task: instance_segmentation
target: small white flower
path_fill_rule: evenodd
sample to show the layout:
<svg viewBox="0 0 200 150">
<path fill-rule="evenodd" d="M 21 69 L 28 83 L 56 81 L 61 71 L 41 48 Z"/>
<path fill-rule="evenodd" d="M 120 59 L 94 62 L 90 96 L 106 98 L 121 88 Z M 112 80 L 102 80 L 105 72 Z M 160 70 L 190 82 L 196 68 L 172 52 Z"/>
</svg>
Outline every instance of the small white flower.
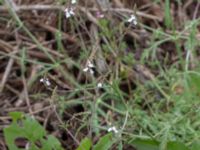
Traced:
<svg viewBox="0 0 200 150">
<path fill-rule="evenodd" d="M 89 60 L 87 66 L 90 68 L 94 68 L 94 64 L 90 63 L 92 62 L 90 61 Z"/>
<path fill-rule="evenodd" d="M 49 80 L 50 79 L 46 79 L 45 85 L 46 84 L 48 86 L 52 85 L 51 84 Z"/>
<path fill-rule="evenodd" d="M 86 66 L 83 70 L 84 72 L 88 72 L 88 70 L 90 74 L 94 74 L 94 72 L 93 68 L 95 68 L 94 64 L 89 60 L 88 59 Z"/>
<path fill-rule="evenodd" d="M 42 83 L 46 85 L 46 86 L 50 86 L 51 84 L 48 78 L 41 78 L 40 81 Z"/>
<path fill-rule="evenodd" d="M 42 79 L 41 77 L 40 82 L 43 83 L 44 81 L 43 77 Z"/>
<path fill-rule="evenodd" d="M 102 88 L 103 86 L 103 84 L 102 83 L 98 83 L 97 86 L 98 88 Z"/>
<path fill-rule="evenodd" d="M 76 4 L 76 0 L 71 0 L 71 4 Z"/>
<path fill-rule="evenodd" d="M 114 133 L 118 133 L 119 132 L 116 128 L 115 126 L 108 128 L 109 129 L 106 131 L 111 132 L 113 131 Z"/>
<path fill-rule="evenodd" d="M 68 18 L 75 15 L 74 10 L 73 8 L 67 8 L 63 11 L 65 11 L 65 15 L 67 19 Z"/>
<path fill-rule="evenodd" d="M 85 72 L 86 72 L 90 69 L 87 67 L 82 70 Z"/>
<path fill-rule="evenodd" d="M 91 75 L 92 74 L 93 76 L 94 72 L 90 67 L 89 71 Z"/>
<path fill-rule="evenodd" d="M 109 127 L 107 131 L 110 132 L 114 129 L 111 127 L 110 129 Z"/>
<path fill-rule="evenodd" d="M 135 25 L 137 25 L 137 20 L 136 16 L 132 14 L 131 16 L 127 21 L 127 22 L 132 23 Z"/>
</svg>

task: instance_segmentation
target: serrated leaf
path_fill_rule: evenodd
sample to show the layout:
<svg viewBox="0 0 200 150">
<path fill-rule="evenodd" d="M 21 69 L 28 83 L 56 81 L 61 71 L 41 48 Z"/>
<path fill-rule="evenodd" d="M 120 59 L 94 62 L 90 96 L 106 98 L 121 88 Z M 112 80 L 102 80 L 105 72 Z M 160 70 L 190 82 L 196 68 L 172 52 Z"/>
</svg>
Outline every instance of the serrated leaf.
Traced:
<svg viewBox="0 0 200 150">
<path fill-rule="evenodd" d="M 93 150 L 107 150 L 113 145 L 112 134 L 113 133 L 109 133 L 105 135 L 99 139 L 98 143 L 94 146 Z"/>
<path fill-rule="evenodd" d="M 92 146 L 92 142 L 91 139 L 90 139 L 86 137 L 87 138 L 84 138 L 81 142 L 79 146 L 76 150 L 90 150 L 91 146 Z"/>
<path fill-rule="evenodd" d="M 16 145 L 15 144 L 15 140 L 20 137 L 21 138 L 27 138 L 29 141 L 34 142 L 42 138 L 46 135 L 45 130 L 43 128 L 36 120 L 26 117 L 25 119 L 19 120 L 22 122 L 19 124 L 21 125 L 17 124 L 17 122 L 13 121 L 11 125 L 8 127 L 4 129 L 4 133 L 6 142 L 8 145 L 9 149 L 17 149 Z M 19 117 L 18 113 L 17 115 L 15 114 L 17 117 Z"/>
<path fill-rule="evenodd" d="M 49 135 L 47 139 L 48 140 L 42 140 L 42 144 L 43 146 L 41 150 L 63 150 L 63 148 L 62 148 L 60 143 L 54 136 L 50 135 Z"/>
<path fill-rule="evenodd" d="M 8 127 L 3 129 L 6 143 L 7 143 L 9 149 L 12 150 L 20 150 L 15 144 L 15 139 L 17 139 L 19 137 L 23 137 L 25 136 L 23 132 L 20 130 L 16 124 L 12 124 L 12 125 Z"/>
<path fill-rule="evenodd" d="M 45 130 L 35 119 L 29 118 L 27 117 L 24 121 L 23 119 L 24 131 L 22 132 L 25 132 L 27 137 L 30 141 L 34 142 L 39 139 L 41 139 L 46 135 L 46 131 Z"/>
<path fill-rule="evenodd" d="M 28 140 L 31 144 L 30 150 L 37 150 L 35 149 L 42 150 L 63 150 L 60 143 L 55 137 L 51 136 L 51 135 L 47 137 L 47 141 L 44 137 L 46 136 L 46 132 L 44 128 L 37 122 L 37 120 L 27 117 L 23 118 L 23 113 L 11 113 L 12 118 L 13 116 L 13 121 L 10 126 L 7 127 L 3 129 L 4 132 L 5 140 L 9 149 L 10 150 L 23 150 L 18 148 L 17 147 L 15 144 L 15 140 L 18 138 L 24 138 Z M 38 141 L 42 143 L 42 147 L 46 147 L 43 149 L 38 148 L 34 143 Z"/>
</svg>

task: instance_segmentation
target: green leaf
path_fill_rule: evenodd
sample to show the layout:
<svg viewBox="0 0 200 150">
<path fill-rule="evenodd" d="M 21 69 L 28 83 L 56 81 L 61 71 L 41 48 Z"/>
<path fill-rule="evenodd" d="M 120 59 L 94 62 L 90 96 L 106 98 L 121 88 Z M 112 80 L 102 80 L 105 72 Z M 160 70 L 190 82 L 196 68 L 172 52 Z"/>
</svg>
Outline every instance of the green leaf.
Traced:
<svg viewBox="0 0 200 150">
<path fill-rule="evenodd" d="M 199 74 L 191 73 L 189 75 L 188 73 L 188 78 L 187 79 L 189 87 L 190 90 L 191 88 L 190 92 L 195 92 L 193 93 L 199 94 L 200 88 L 200 78 Z"/>
<path fill-rule="evenodd" d="M 44 137 L 46 136 L 46 132 L 44 128 L 37 122 L 38 121 L 29 117 L 22 117 L 24 116 L 23 113 L 17 112 L 12 112 L 14 113 L 10 113 L 10 114 L 13 119 L 13 121 L 10 126 L 7 127 L 3 129 L 5 140 L 9 149 L 10 150 L 22 150 L 17 147 L 15 143 L 15 140 L 19 138 L 24 138 L 28 140 L 31 144 L 30 150 L 63 150 L 60 143 L 56 138 L 52 136 L 48 136 L 46 140 Z M 35 142 L 41 142 L 43 148 L 44 146 L 45 148 L 43 149 L 39 148 L 36 144 L 35 146 Z"/>
<path fill-rule="evenodd" d="M 157 140 L 147 139 L 136 139 L 130 142 L 130 144 L 136 148 L 138 150 L 159 150 L 160 142 L 156 141 Z M 169 142 L 168 141 L 167 146 L 166 150 L 189 150 L 183 143 L 174 141 L 173 142 Z"/>
<path fill-rule="evenodd" d="M 30 141 L 34 142 L 38 140 L 38 139 L 42 139 L 46 134 L 46 132 L 44 128 L 34 119 L 28 117 L 24 120 L 23 121 L 23 127 L 24 125 L 23 132 L 27 133 L 26 134 L 26 139 L 27 137 Z"/>
<path fill-rule="evenodd" d="M 94 146 L 93 150 L 107 150 L 113 145 L 112 134 L 113 133 L 109 133 L 107 134 L 100 138 L 100 139 L 96 145 Z"/>
<path fill-rule="evenodd" d="M 19 137 L 23 137 L 25 136 L 23 132 L 21 132 L 21 131 L 16 124 L 13 124 L 8 127 L 3 129 L 6 143 L 7 143 L 9 150 L 19 150 L 15 144 L 15 139 L 17 139 Z"/>
<path fill-rule="evenodd" d="M 61 144 L 60 143 L 54 136 L 50 135 L 49 135 L 47 139 L 48 140 L 42 140 L 42 144 L 43 146 L 41 150 L 63 150 L 63 148 L 61 148 Z"/>
<path fill-rule="evenodd" d="M 164 8 L 165 14 L 165 24 L 167 28 L 171 28 L 172 26 L 172 18 L 170 12 L 170 0 L 165 0 L 165 10 Z"/>
<path fill-rule="evenodd" d="M 179 142 L 168 142 L 167 146 L 167 150 L 188 150 L 190 149 L 186 147 L 183 143 Z"/>
<path fill-rule="evenodd" d="M 198 150 L 200 147 L 200 142 L 195 142 L 191 145 L 191 149 L 189 150 Z"/>
<path fill-rule="evenodd" d="M 79 146 L 76 150 L 90 150 L 91 146 L 92 146 L 92 142 L 91 139 L 90 139 L 86 137 L 87 138 L 84 138 L 81 142 Z"/>
<path fill-rule="evenodd" d="M 10 117 L 14 120 L 12 121 L 18 121 L 16 120 L 23 119 L 21 118 L 25 115 L 21 112 L 11 112 L 10 111 L 9 116 L 12 116 Z"/>
<path fill-rule="evenodd" d="M 21 124 L 19 124 L 15 121 L 19 120 L 19 114 L 17 113 L 12 113 L 13 117 L 15 117 L 13 123 L 8 127 L 4 129 L 5 139 L 8 145 L 9 149 L 17 149 L 16 145 L 15 144 L 15 140 L 18 138 L 25 138 L 29 140 L 30 142 L 34 142 L 38 140 L 43 138 L 46 134 L 46 133 L 43 127 L 35 120 L 31 118 L 26 117 L 25 119 L 21 120 Z"/>
<path fill-rule="evenodd" d="M 158 141 L 150 139 L 136 139 L 130 142 L 130 144 L 138 150 L 159 150 L 159 145 L 160 145 Z"/>
</svg>

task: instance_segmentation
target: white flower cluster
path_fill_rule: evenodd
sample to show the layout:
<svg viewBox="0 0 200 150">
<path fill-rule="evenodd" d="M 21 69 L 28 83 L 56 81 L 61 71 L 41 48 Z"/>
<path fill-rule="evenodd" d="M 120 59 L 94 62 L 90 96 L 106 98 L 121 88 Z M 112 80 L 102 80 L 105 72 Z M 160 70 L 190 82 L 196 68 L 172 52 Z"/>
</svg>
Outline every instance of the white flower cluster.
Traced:
<svg viewBox="0 0 200 150">
<path fill-rule="evenodd" d="M 48 78 L 42 78 L 41 77 L 40 82 L 49 87 L 50 85 L 51 87 L 51 83 Z"/>
<path fill-rule="evenodd" d="M 70 18 L 70 17 L 75 15 L 75 11 L 74 13 L 75 8 L 73 7 L 69 7 L 71 8 L 67 8 L 64 10 L 66 18 Z M 71 4 L 74 5 L 76 4 L 76 0 L 71 0 Z"/>
<path fill-rule="evenodd" d="M 103 85 L 100 81 L 97 85 L 97 88 L 102 88 L 103 86 Z"/>
<path fill-rule="evenodd" d="M 118 133 L 119 132 L 116 128 L 115 126 L 108 128 L 109 129 L 106 131 L 111 132 L 113 131 L 114 133 Z"/>
<path fill-rule="evenodd" d="M 94 74 L 94 70 L 93 70 L 95 67 L 93 63 L 89 60 L 86 65 L 86 67 L 82 70 L 85 72 L 89 72 L 90 74 Z"/>
<path fill-rule="evenodd" d="M 131 23 L 135 25 L 137 25 L 137 20 L 136 16 L 132 14 L 128 20 L 126 21 L 130 23 Z"/>
<path fill-rule="evenodd" d="M 68 18 L 75 15 L 74 8 L 67 8 L 63 11 L 65 11 L 65 15 L 67 19 Z"/>
</svg>

